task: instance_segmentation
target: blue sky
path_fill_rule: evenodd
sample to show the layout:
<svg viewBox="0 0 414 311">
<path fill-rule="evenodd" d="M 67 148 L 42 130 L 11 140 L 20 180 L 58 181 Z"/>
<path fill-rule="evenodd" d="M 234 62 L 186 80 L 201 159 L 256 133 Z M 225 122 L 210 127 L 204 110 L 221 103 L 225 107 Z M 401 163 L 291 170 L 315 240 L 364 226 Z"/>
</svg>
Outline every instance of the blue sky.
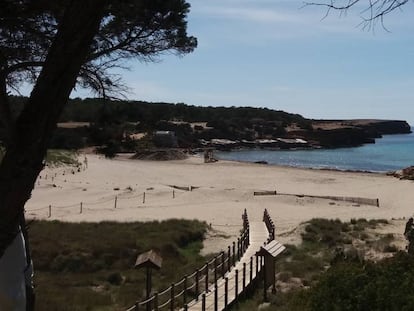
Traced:
<svg viewBox="0 0 414 311">
<path fill-rule="evenodd" d="M 324 20 L 325 10 L 321 7 L 302 7 L 303 2 L 294 0 L 189 0 L 191 11 L 188 18 L 188 32 L 198 38 L 199 46 L 192 54 L 180 57 L 169 54 L 163 55 L 158 63 L 131 63 L 131 71 L 121 72 L 127 85 L 131 88 L 128 98 L 156 102 L 183 102 L 190 105 L 213 106 L 244 106 L 265 107 L 299 114 L 311 118 L 364 118 L 403 119 L 414 125 L 414 2 L 410 2 L 401 9 L 386 16 L 385 23 L 390 32 L 385 31 L 378 23 L 373 30 L 364 30 L 359 26 L 362 7 L 357 7 L 344 17 L 333 11 Z M 369 1 L 361 0 L 364 5 Z"/>
</svg>

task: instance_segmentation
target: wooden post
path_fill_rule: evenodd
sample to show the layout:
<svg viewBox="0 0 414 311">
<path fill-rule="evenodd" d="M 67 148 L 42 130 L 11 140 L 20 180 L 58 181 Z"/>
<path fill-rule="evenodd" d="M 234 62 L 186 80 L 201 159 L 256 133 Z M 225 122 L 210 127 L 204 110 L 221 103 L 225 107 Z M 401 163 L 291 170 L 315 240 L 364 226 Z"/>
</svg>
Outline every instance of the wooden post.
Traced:
<svg viewBox="0 0 414 311">
<path fill-rule="evenodd" d="M 262 276 L 263 274 L 263 285 L 264 289 L 263 293 L 264 297 L 263 295 L 264 302 L 267 302 L 267 296 L 266 279 L 266 267 L 264 264 L 262 267 L 263 272 Z"/>
<path fill-rule="evenodd" d="M 251 284 L 253 277 L 253 257 L 251 257 L 250 260 L 250 277 L 249 279 Z"/>
<path fill-rule="evenodd" d="M 154 297 L 154 310 L 157 311 L 158 311 L 158 292 L 155 292 Z"/>
<path fill-rule="evenodd" d="M 114 207 L 116 210 L 117 206 L 117 196 L 115 196 Z"/>
<path fill-rule="evenodd" d="M 172 194 L 174 200 L 175 197 L 175 192 L 174 188 Z"/>
<path fill-rule="evenodd" d="M 247 246 L 251 245 L 250 244 L 250 227 L 248 223 L 247 228 Z"/>
<path fill-rule="evenodd" d="M 135 306 L 134 311 L 139 311 L 139 302 L 137 301 L 136 300 L 135 304 L 134 308 Z"/>
<path fill-rule="evenodd" d="M 196 282 L 195 287 L 196 301 L 198 301 L 199 297 L 199 269 L 196 270 L 195 280 Z"/>
<path fill-rule="evenodd" d="M 221 253 L 221 273 L 223 278 L 224 278 L 225 272 L 225 254 L 223 250 Z"/>
<path fill-rule="evenodd" d="M 231 262 L 230 264 L 231 258 L 231 248 L 232 247 L 228 246 L 228 250 L 227 263 L 227 269 L 229 273 L 231 269 Z"/>
<path fill-rule="evenodd" d="M 243 286 L 243 292 L 244 292 L 246 285 L 246 263 L 243 263 L 243 278 L 242 282 Z"/>
<path fill-rule="evenodd" d="M 49 205 L 49 211 L 48 218 L 52 217 L 51 216 L 51 205 Z"/>
<path fill-rule="evenodd" d="M 208 277 L 209 273 L 208 262 L 206 262 L 206 271 L 205 286 L 205 292 L 209 291 L 208 290 L 208 283 L 209 279 Z"/>
<path fill-rule="evenodd" d="M 240 238 L 238 238 L 237 241 L 237 259 L 240 260 L 240 255 L 241 251 L 240 246 L 241 242 L 240 244 Z"/>
<path fill-rule="evenodd" d="M 151 281 L 152 275 L 152 271 L 150 267 L 147 267 L 146 270 L 146 300 L 148 300 L 149 299 L 151 294 L 152 280 Z M 149 302 L 147 302 L 147 311 L 150 311 L 151 309 L 151 303 Z"/>
<path fill-rule="evenodd" d="M 244 233 L 243 235 L 240 239 L 239 256 L 239 260 L 240 260 L 243 254 L 243 249 L 244 237 Z"/>
<path fill-rule="evenodd" d="M 204 292 L 202 295 L 202 311 L 205 311 L 206 309 L 206 295 Z"/>
<path fill-rule="evenodd" d="M 235 266 L 235 243 L 233 240 L 233 256 L 232 256 L 233 258 L 232 263 L 233 261 L 233 266 Z"/>
<path fill-rule="evenodd" d="M 237 299 L 238 295 L 238 271 L 236 268 L 235 273 L 235 299 Z"/>
<path fill-rule="evenodd" d="M 214 281 L 216 284 L 217 280 L 217 255 L 214 259 Z"/>
<path fill-rule="evenodd" d="M 171 286 L 170 297 L 170 311 L 174 311 L 175 297 L 175 290 L 174 292 L 175 285 L 173 282 Z"/>
<path fill-rule="evenodd" d="M 184 306 L 184 311 L 188 311 L 188 305 L 186 303 Z"/>
<path fill-rule="evenodd" d="M 187 302 L 187 275 L 184 276 L 183 287 L 184 287 L 183 290 L 183 304 L 185 305 Z"/>
<path fill-rule="evenodd" d="M 146 194 L 144 191 L 143 196 L 143 202 L 141 203 L 145 204 Z"/>
<path fill-rule="evenodd" d="M 80 202 L 80 214 L 82 214 L 83 208 L 83 204 L 84 203 Z"/>
<path fill-rule="evenodd" d="M 228 302 L 228 277 L 226 277 L 225 280 L 224 300 L 224 304 L 225 308 L 227 308 Z"/>
<path fill-rule="evenodd" d="M 256 256 L 256 278 L 258 276 L 259 270 L 259 258 L 260 257 Z"/>
<path fill-rule="evenodd" d="M 215 285 L 214 294 L 214 311 L 218 311 L 218 286 L 216 281 Z"/>
</svg>

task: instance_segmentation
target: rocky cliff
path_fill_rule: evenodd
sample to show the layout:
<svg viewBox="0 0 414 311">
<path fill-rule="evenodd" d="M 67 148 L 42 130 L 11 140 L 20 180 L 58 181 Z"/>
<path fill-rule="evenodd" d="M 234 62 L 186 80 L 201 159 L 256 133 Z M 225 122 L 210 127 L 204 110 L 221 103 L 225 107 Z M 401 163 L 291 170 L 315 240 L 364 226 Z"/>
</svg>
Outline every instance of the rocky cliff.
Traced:
<svg viewBox="0 0 414 311">
<path fill-rule="evenodd" d="M 312 128 L 308 130 L 303 130 L 298 133 L 290 132 L 291 135 L 299 136 L 309 141 L 315 146 L 320 146 L 326 148 L 347 147 L 358 146 L 367 143 L 375 143 L 375 138 L 379 138 L 383 135 L 411 133 L 411 129 L 409 125 L 406 121 L 394 120 L 312 120 Z"/>
</svg>

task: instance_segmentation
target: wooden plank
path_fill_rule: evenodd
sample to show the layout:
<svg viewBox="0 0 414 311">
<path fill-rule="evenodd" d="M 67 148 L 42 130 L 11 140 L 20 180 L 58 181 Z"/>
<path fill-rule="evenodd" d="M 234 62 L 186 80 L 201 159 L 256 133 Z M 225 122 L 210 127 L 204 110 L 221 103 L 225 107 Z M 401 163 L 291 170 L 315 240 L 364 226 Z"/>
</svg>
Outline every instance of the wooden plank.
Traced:
<svg viewBox="0 0 414 311">
<path fill-rule="evenodd" d="M 236 270 L 239 271 L 238 284 L 238 291 L 237 295 L 241 295 L 243 288 L 243 267 L 244 263 L 249 270 L 250 264 L 251 259 L 260 248 L 267 240 L 269 234 L 264 223 L 265 222 L 250 222 L 250 244 L 240 261 L 228 272 L 224 276 L 228 278 L 228 304 L 231 304 L 236 298 L 236 291 L 235 293 L 236 284 L 235 280 Z M 217 282 L 217 310 L 224 310 L 225 306 L 225 278 L 220 278 Z M 205 302 L 206 310 L 214 310 L 215 300 L 215 289 L 214 284 L 210 284 L 209 291 L 206 295 Z M 202 301 L 201 296 L 198 301 L 193 300 L 188 305 L 188 310 L 202 311 Z M 247 269 L 245 283 L 246 289 L 250 284 L 250 271 Z M 253 260 L 252 282 L 256 279 L 256 261 Z M 258 270 L 260 274 L 261 267 Z"/>
<path fill-rule="evenodd" d="M 258 196 L 271 195 L 277 195 L 277 191 L 256 191 L 252 194 L 254 194 L 254 196 Z"/>
<path fill-rule="evenodd" d="M 275 258 L 285 250 L 286 248 L 284 245 L 274 239 L 267 244 L 259 249 L 261 250 L 257 252 L 258 255 L 263 256 L 267 254 L 273 256 L 271 257 Z"/>
</svg>

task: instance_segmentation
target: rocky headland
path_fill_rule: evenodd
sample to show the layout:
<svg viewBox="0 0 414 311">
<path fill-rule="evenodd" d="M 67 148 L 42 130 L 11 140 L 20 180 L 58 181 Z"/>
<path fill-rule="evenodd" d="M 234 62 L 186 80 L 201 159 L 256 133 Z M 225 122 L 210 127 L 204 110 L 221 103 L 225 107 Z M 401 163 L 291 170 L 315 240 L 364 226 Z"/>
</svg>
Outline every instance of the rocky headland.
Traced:
<svg viewBox="0 0 414 311">
<path fill-rule="evenodd" d="M 285 133 L 278 137 L 266 135 L 263 137 L 253 140 L 212 139 L 209 141 L 202 141 L 203 144 L 212 146 L 221 149 L 231 150 L 237 148 L 247 148 L 251 147 L 260 148 L 288 149 L 307 148 L 329 148 L 354 147 L 369 143 L 375 143 L 375 138 L 380 138 L 384 135 L 412 133 L 409 125 L 406 121 L 396 120 L 387 120 L 359 119 L 357 120 L 310 120 L 306 126 L 294 123 L 285 128 Z"/>
<path fill-rule="evenodd" d="M 352 147 L 362 145 L 368 143 L 375 143 L 375 138 L 380 138 L 384 135 L 412 133 L 409 125 L 406 121 L 392 120 L 312 120 L 312 128 L 302 132 L 298 131 L 288 131 L 289 135 L 296 135 L 310 142 L 314 146 L 319 146 L 325 148 Z"/>
</svg>

